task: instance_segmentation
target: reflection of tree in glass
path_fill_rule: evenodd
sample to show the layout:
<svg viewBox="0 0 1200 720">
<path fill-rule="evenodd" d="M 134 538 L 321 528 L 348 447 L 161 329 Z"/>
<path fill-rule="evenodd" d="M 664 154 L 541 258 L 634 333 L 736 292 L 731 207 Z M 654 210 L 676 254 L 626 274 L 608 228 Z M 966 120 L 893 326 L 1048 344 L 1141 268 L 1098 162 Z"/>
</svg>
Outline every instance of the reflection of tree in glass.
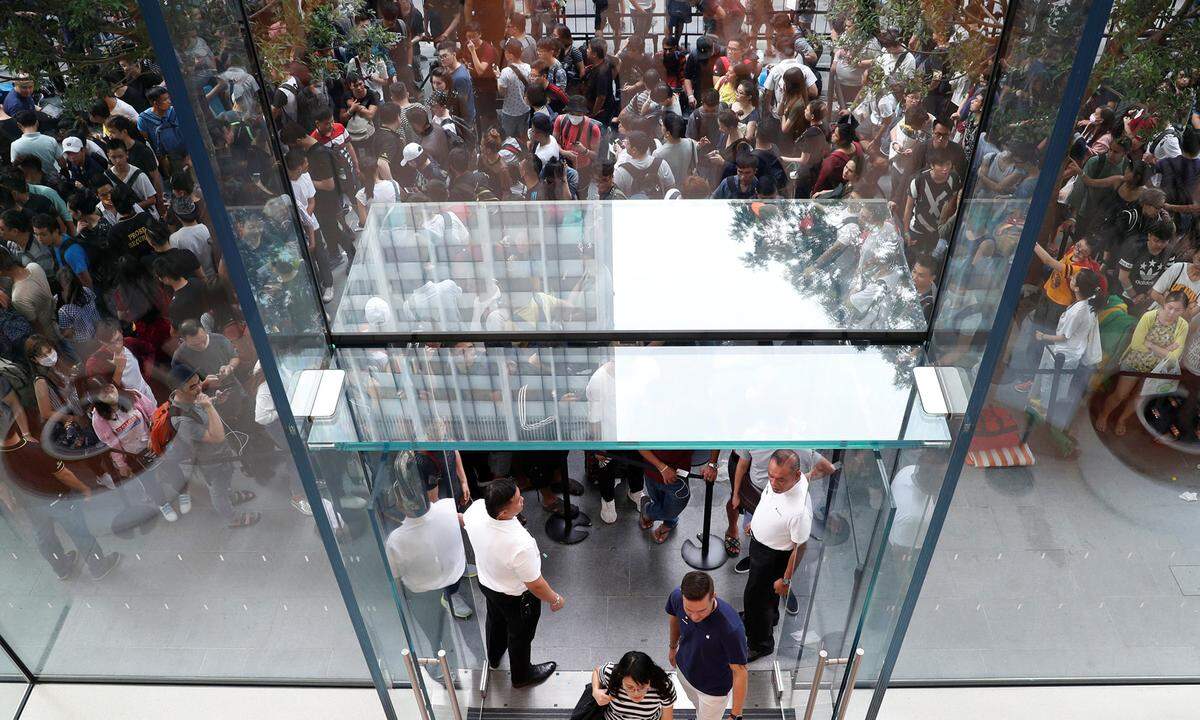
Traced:
<svg viewBox="0 0 1200 720">
<path fill-rule="evenodd" d="M 820 303 L 831 326 L 857 330 L 915 330 L 924 327 L 918 299 L 907 275 L 907 266 L 898 244 L 890 248 L 871 239 L 871 232 L 859 218 L 860 204 L 805 202 L 732 204 L 731 236 L 748 249 L 742 260 L 749 268 L 766 269 L 771 262 L 778 266 L 798 293 Z M 911 386 L 911 369 L 919 355 L 908 347 L 876 346 L 875 350 L 896 367 L 894 381 L 899 388 Z M 848 248 L 832 260 L 817 263 L 837 242 L 839 232 L 860 234 L 859 244 Z M 866 306 L 862 305 L 863 293 L 874 296 Z M 881 227 L 875 234 L 889 234 L 894 229 Z M 876 204 L 882 216 L 888 214 L 883 204 Z M 882 292 L 872 292 L 876 283 L 883 283 Z M 890 224 L 892 220 L 881 218 L 883 223 Z"/>
<path fill-rule="evenodd" d="M 798 293 L 820 302 L 832 326 L 861 330 L 910 330 L 919 328 L 920 309 L 916 293 L 907 277 L 907 267 L 893 229 L 858 219 L 862 205 L 787 202 L 778 204 L 752 203 L 735 205 L 732 209 L 731 235 L 748 248 L 743 260 L 748 267 L 764 269 L 772 262 L 779 266 Z M 840 232 L 852 244 L 835 259 L 817 263 L 837 242 Z"/>
</svg>

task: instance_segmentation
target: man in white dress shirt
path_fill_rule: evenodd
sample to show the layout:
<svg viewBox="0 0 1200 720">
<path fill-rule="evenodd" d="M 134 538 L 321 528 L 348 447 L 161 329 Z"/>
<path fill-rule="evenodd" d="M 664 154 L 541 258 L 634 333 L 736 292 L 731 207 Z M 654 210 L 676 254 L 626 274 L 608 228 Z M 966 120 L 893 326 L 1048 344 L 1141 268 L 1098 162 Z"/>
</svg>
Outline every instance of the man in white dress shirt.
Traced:
<svg viewBox="0 0 1200 720">
<path fill-rule="evenodd" d="M 799 457 L 794 450 L 782 449 L 771 454 L 768 466 L 769 482 L 763 491 L 751 524 L 752 537 L 749 550 L 750 568 L 744 593 L 744 618 L 750 662 L 774 652 L 774 629 L 779 617 L 779 600 L 788 594 L 793 574 L 804 553 L 811 528 L 812 513 L 808 498 L 808 483 L 799 467 Z"/>
<path fill-rule="evenodd" d="M 463 515 L 463 524 L 475 553 L 479 584 L 487 602 L 486 636 L 489 667 L 496 669 L 504 655 L 508 652 L 513 688 L 520 688 L 538 684 L 552 675 L 557 667 L 554 661 L 531 665 L 531 647 L 541 611 L 541 602 L 548 602 L 552 611 L 559 611 L 565 604 L 564 598 L 553 590 L 541 574 L 541 556 L 535 540 L 516 518 L 524 506 L 523 497 L 511 479 L 499 478 L 484 487 L 484 498 L 473 502 Z"/>
</svg>

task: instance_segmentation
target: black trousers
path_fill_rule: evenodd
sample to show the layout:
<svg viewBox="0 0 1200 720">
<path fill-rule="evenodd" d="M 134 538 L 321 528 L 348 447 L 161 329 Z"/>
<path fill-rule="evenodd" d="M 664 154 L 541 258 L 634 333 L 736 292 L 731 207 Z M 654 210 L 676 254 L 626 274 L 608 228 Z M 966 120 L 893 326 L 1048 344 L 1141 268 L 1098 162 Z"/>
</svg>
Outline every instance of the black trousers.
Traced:
<svg viewBox="0 0 1200 720">
<path fill-rule="evenodd" d="M 631 458 L 630 454 L 619 451 L 609 451 L 604 453 L 607 457 L 605 466 L 600 465 L 595 453 L 591 453 L 587 465 L 588 471 L 593 473 L 603 500 L 612 502 L 615 498 L 615 487 L 618 480 L 623 480 L 627 483 L 629 492 L 638 492 L 644 490 L 644 476 L 641 466 L 620 461 L 613 458 L 620 457 L 640 462 L 640 458 Z"/>
<path fill-rule="evenodd" d="M 774 650 L 774 628 L 778 621 L 780 597 L 774 591 L 773 584 L 784 576 L 791 551 L 774 550 L 752 538 L 749 551 L 750 567 L 743 599 L 745 629 L 749 649 L 770 652 Z"/>
<path fill-rule="evenodd" d="M 480 584 L 487 603 L 486 636 L 489 667 L 497 667 L 507 650 L 509 657 L 512 680 L 518 683 L 528 679 L 531 673 L 531 648 L 541 611 L 541 601 L 528 591 L 519 596 L 514 596 L 492 590 Z"/>
</svg>

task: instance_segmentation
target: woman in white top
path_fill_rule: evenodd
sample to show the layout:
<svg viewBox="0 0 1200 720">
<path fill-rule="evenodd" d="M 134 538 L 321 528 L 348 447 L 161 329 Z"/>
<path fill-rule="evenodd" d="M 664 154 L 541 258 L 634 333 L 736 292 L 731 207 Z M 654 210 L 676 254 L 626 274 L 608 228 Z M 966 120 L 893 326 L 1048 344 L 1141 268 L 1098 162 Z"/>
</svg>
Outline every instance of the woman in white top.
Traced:
<svg viewBox="0 0 1200 720">
<path fill-rule="evenodd" d="M 592 695 L 596 702 L 603 710 L 603 720 L 672 720 L 676 694 L 671 677 L 644 652 L 631 651 L 624 654 L 617 663 L 610 663 L 594 669 L 592 679 Z"/>
<path fill-rule="evenodd" d="M 363 182 L 363 186 L 356 194 L 355 199 L 366 211 L 373 205 L 380 204 L 384 205 L 401 202 L 400 186 L 392 177 L 389 164 L 385 162 L 381 162 L 369 155 L 364 155 L 360 160 Z"/>
<path fill-rule="evenodd" d="M 1099 275 L 1089 269 L 1083 269 L 1070 279 L 1070 287 L 1074 295 L 1074 301 L 1060 317 L 1054 335 L 1039 331 L 1035 333 L 1036 340 L 1047 343 L 1041 359 L 1040 370 L 1049 370 L 1055 367 L 1054 355 L 1060 354 L 1065 357 L 1063 369 L 1073 370 L 1081 366 L 1094 366 L 1102 359 L 1097 314 L 1105 306 L 1105 298 L 1101 290 Z M 1048 402 L 1053 381 L 1054 373 L 1039 373 L 1034 391 L 1031 395 L 1031 404 L 1039 407 Z M 1068 388 L 1061 386 L 1060 394 L 1065 396 Z"/>
</svg>

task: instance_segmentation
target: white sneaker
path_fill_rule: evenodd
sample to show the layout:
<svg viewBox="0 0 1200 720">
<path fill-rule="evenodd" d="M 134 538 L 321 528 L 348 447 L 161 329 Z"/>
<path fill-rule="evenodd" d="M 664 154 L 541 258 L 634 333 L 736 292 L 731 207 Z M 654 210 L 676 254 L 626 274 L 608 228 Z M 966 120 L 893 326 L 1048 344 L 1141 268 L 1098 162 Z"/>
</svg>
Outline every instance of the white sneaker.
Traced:
<svg viewBox="0 0 1200 720">
<path fill-rule="evenodd" d="M 189 494 L 181 494 L 178 496 L 179 514 L 184 516 L 190 512 L 192 505 L 192 501 Z"/>
<path fill-rule="evenodd" d="M 104 487 L 111 490 L 116 490 L 115 482 L 110 473 L 105 473 L 98 476 L 97 481 Z"/>
<path fill-rule="evenodd" d="M 644 495 L 644 490 L 638 490 L 640 491 L 628 493 L 628 496 L 635 506 L 640 508 L 642 499 Z"/>
<path fill-rule="evenodd" d="M 327 303 L 331 302 L 334 296 L 334 291 L 333 287 L 327 287 L 323 289 L 321 296 L 322 303 Z"/>
<path fill-rule="evenodd" d="M 608 524 L 612 524 L 616 522 L 617 518 L 617 514 L 615 506 L 615 501 L 606 500 L 602 500 L 600 516 L 603 521 Z"/>
<path fill-rule="evenodd" d="M 160 512 L 167 522 L 175 522 L 179 519 L 179 515 L 175 511 L 170 502 L 163 504 L 160 508 Z"/>
</svg>

